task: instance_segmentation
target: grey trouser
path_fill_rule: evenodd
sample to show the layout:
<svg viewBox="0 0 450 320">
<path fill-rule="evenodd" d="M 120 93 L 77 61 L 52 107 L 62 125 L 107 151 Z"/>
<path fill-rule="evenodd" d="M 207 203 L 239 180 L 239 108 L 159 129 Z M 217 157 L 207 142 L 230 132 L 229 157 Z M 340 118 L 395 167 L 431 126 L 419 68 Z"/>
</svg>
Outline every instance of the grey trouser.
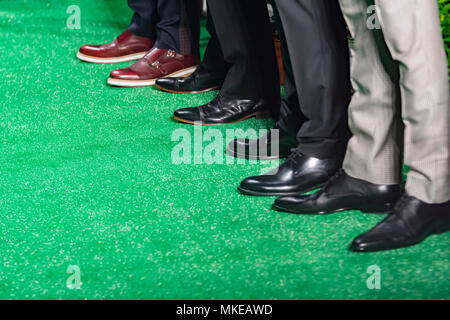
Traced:
<svg viewBox="0 0 450 320">
<path fill-rule="evenodd" d="M 343 168 L 349 175 L 378 184 L 399 184 L 401 177 L 401 158 L 403 150 L 404 162 L 410 169 L 407 177 L 406 190 L 408 194 L 428 203 L 441 203 L 450 200 L 450 116 L 448 70 L 440 26 L 437 0 L 339 0 L 344 15 L 354 39 L 352 47 L 352 82 L 356 92 L 349 107 L 349 123 L 353 136 L 349 143 Z M 373 8 L 377 8 L 381 28 L 373 29 L 374 24 L 370 13 Z"/>
</svg>

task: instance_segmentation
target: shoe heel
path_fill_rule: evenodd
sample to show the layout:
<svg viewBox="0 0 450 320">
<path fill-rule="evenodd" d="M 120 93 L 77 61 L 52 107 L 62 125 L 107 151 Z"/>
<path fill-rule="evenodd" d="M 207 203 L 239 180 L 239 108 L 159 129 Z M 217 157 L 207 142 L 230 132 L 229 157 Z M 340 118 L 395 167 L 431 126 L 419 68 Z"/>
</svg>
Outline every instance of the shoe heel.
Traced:
<svg viewBox="0 0 450 320">
<path fill-rule="evenodd" d="M 271 118 L 272 116 L 270 111 L 264 111 L 262 112 L 258 112 L 255 114 L 255 118 L 258 119 L 260 119 Z"/>
</svg>

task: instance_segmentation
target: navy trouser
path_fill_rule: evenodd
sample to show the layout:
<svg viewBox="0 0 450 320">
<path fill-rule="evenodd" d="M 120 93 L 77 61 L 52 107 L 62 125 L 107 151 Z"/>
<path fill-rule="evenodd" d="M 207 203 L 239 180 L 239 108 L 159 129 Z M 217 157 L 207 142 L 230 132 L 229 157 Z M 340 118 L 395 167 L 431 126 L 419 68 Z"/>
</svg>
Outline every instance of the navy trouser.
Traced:
<svg viewBox="0 0 450 320">
<path fill-rule="evenodd" d="M 170 49 L 182 54 L 198 54 L 199 50 L 199 38 L 200 26 L 198 14 L 199 10 L 198 1 L 194 0 L 128 0 L 128 6 L 135 11 L 129 28 L 132 33 L 139 36 L 151 38 L 155 40 L 155 47 L 162 49 Z"/>
</svg>

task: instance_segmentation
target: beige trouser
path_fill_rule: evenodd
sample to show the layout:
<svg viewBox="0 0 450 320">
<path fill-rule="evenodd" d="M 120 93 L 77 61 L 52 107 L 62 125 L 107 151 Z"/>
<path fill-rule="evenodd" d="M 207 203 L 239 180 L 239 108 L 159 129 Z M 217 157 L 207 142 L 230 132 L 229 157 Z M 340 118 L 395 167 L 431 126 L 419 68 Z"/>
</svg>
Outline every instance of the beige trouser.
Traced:
<svg viewBox="0 0 450 320">
<path fill-rule="evenodd" d="M 338 0 L 355 41 L 352 45 L 352 82 L 356 92 L 349 107 L 349 124 L 354 135 L 350 141 L 344 163 L 344 170 L 351 176 L 379 184 L 398 184 L 401 178 L 401 156 L 403 151 L 404 163 L 411 168 L 407 177 L 406 190 L 408 194 L 428 203 L 441 203 L 450 200 L 450 116 L 448 70 L 440 26 L 437 0 Z M 373 29 L 373 20 L 370 13 L 376 7 L 381 28 Z"/>
</svg>

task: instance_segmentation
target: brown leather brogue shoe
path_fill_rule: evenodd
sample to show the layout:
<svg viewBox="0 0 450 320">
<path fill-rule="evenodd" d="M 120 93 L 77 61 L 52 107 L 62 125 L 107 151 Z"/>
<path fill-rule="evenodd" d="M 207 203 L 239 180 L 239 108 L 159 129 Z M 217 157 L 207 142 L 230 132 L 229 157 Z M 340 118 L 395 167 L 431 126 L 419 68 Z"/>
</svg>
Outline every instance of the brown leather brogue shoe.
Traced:
<svg viewBox="0 0 450 320">
<path fill-rule="evenodd" d="M 127 30 L 109 44 L 101 45 L 85 45 L 80 48 L 77 57 L 82 61 L 94 63 L 116 63 L 135 60 L 142 58 L 153 46 L 153 40 L 148 38 L 138 36 L 133 34 L 128 30 Z"/>
</svg>

